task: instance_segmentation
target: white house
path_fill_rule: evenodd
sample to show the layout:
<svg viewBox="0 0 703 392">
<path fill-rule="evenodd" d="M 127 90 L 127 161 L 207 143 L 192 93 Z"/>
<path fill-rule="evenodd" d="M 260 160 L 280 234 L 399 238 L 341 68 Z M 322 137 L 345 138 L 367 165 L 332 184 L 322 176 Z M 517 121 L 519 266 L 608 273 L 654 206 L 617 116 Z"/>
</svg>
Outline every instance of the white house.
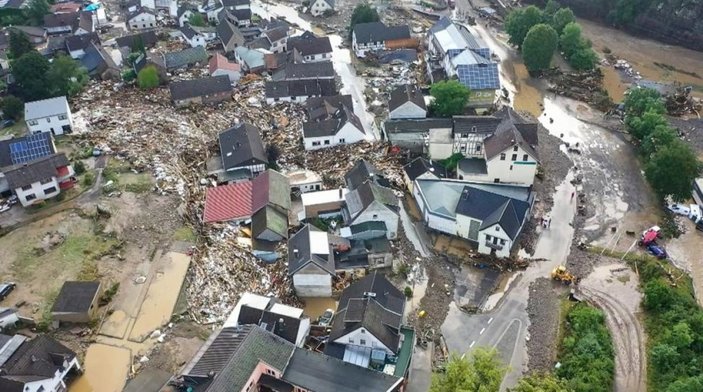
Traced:
<svg viewBox="0 0 703 392">
<path fill-rule="evenodd" d="M 200 5 L 198 11 L 203 14 L 205 14 L 208 21 L 213 22 L 218 21 L 218 15 L 224 8 L 220 0 L 207 0 L 202 4 Z"/>
<path fill-rule="evenodd" d="M 308 224 L 292 236 L 288 242 L 288 274 L 292 277 L 293 285 L 297 295 L 303 297 L 332 297 L 332 278 L 335 274 L 335 266 L 334 257 L 327 233 L 319 230 Z"/>
<path fill-rule="evenodd" d="M 325 190 L 303 193 L 301 197 L 303 208 L 299 216 L 299 220 L 310 219 L 319 217 L 322 218 L 329 218 L 342 216 L 342 209 L 344 208 L 346 196 L 349 191 L 345 188 L 338 188 L 340 189 Z"/>
<path fill-rule="evenodd" d="M 190 18 L 197 10 L 192 9 L 187 6 L 183 6 L 178 9 L 176 17 L 178 22 L 179 27 L 183 27 L 184 26 L 189 22 Z"/>
<path fill-rule="evenodd" d="M 61 96 L 38 101 L 27 102 L 25 105 L 25 121 L 30 133 L 49 132 L 55 135 L 61 135 L 65 133 L 70 133 L 73 126 L 73 121 L 69 105 L 65 96 Z"/>
<path fill-rule="evenodd" d="M 307 31 L 300 36 L 288 38 L 287 43 L 288 50 L 302 57 L 303 61 L 306 62 L 331 61 L 332 57 L 332 46 L 329 37 L 317 37 L 314 33 Z"/>
<path fill-rule="evenodd" d="M 389 102 L 389 119 L 393 120 L 400 119 L 422 119 L 426 118 L 427 112 L 427 108 L 421 90 L 415 85 L 408 84 L 396 87 L 395 89 L 391 91 Z"/>
<path fill-rule="evenodd" d="M 64 189 L 71 188 L 74 184 L 73 177 L 75 173 L 64 153 L 46 156 L 26 163 L 11 166 L 3 171 L 9 187 L 17 196 L 20 203 L 25 207 L 56 196 Z"/>
<path fill-rule="evenodd" d="M 318 17 L 324 14 L 328 11 L 334 11 L 335 4 L 334 0 L 314 0 L 310 5 L 310 12 L 313 16 Z"/>
<path fill-rule="evenodd" d="M 305 103 L 308 98 L 337 95 L 337 87 L 334 79 L 306 79 L 304 80 L 293 80 L 267 81 L 265 84 L 265 90 L 266 102 L 270 105 L 280 102 L 290 102 Z M 243 48 L 239 47 L 235 52 L 236 53 Z"/>
<path fill-rule="evenodd" d="M 313 122 L 307 122 L 303 124 L 303 134 L 305 149 L 310 150 L 333 147 L 339 145 L 356 143 L 362 141 L 366 136 L 362 125 L 358 117 L 347 107 L 343 106 L 330 119 Z"/>
<path fill-rule="evenodd" d="M 181 35 L 184 41 L 188 43 L 191 47 L 195 47 L 199 46 L 204 47 L 206 46 L 206 39 L 205 35 L 201 34 L 193 29 L 189 24 L 187 24 L 180 28 Z"/>
<path fill-rule="evenodd" d="M 383 186 L 367 181 L 348 193 L 345 198 L 346 202 L 346 207 L 343 211 L 345 224 L 348 226 L 355 225 L 366 222 L 384 222 L 387 228 L 386 238 L 394 240 L 397 236 L 399 216 L 399 206 L 398 199 L 392 190 Z"/>
<path fill-rule="evenodd" d="M 352 48 L 358 57 L 365 57 L 366 52 L 398 48 L 402 48 L 409 44 L 411 37 L 408 25 L 394 26 L 387 26 L 381 22 L 371 22 L 367 23 L 360 23 L 354 26 L 352 34 Z"/>
<path fill-rule="evenodd" d="M 318 174 L 309 170 L 300 170 L 296 171 L 293 171 L 286 174 L 288 176 L 291 189 L 291 192 L 298 192 L 302 193 L 319 191 L 322 189 L 323 183 L 322 177 Z"/>
<path fill-rule="evenodd" d="M 150 9 L 143 7 L 140 7 L 129 13 L 126 19 L 128 27 L 133 30 L 140 29 L 153 28 L 157 26 L 156 19 L 156 15 L 154 11 Z"/>
<path fill-rule="evenodd" d="M 472 183 L 450 180 L 416 180 L 413 189 L 413 194 L 424 221 L 428 228 L 467 239 L 477 244 L 479 253 L 488 254 L 494 252 L 499 257 L 508 257 L 529 216 L 534 197 L 529 188 L 505 185 Z"/>
<path fill-rule="evenodd" d="M 409 163 L 403 166 L 403 173 L 404 181 L 410 192 L 412 193 L 415 180 L 432 179 L 437 180 L 447 178 L 447 173 L 446 168 L 435 161 L 429 160 L 423 157 L 418 157 Z"/>
<path fill-rule="evenodd" d="M 148 1 L 153 3 L 153 8 L 158 11 L 165 13 L 171 17 L 177 17 L 178 11 L 178 5 L 177 0 L 142 0 L 142 5 L 144 5 L 144 1 Z"/>
<path fill-rule="evenodd" d="M 66 381 L 70 374 L 73 378 L 82 371 L 76 353 L 47 335 L 39 335 L 29 341 L 27 337 L 20 335 L 16 335 L 11 338 L 5 340 L 0 348 L 0 358 L 5 358 L 0 367 L 0 384 L 8 391 L 38 392 L 51 391 L 66 391 L 68 387 Z M 33 364 L 37 362 L 43 364 L 38 368 Z"/>
</svg>

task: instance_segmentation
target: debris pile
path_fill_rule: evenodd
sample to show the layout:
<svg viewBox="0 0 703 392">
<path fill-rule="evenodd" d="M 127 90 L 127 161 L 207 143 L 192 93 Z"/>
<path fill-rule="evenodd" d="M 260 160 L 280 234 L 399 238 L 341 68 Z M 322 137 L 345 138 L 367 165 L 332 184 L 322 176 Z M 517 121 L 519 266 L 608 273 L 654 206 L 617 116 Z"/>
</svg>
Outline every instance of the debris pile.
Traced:
<svg viewBox="0 0 703 392">
<path fill-rule="evenodd" d="M 602 111 L 607 111 L 611 109 L 613 105 L 612 99 L 608 95 L 607 91 L 603 87 L 603 75 L 599 68 L 591 71 L 575 72 L 563 72 L 558 69 L 552 69 L 544 73 L 549 79 L 550 84 L 548 91 L 570 98 L 582 101 L 587 103 Z"/>
<path fill-rule="evenodd" d="M 691 113 L 695 114 L 699 117 L 703 105 L 702 101 L 691 96 L 692 87 L 678 87 L 671 93 L 664 95 L 666 109 L 669 115 L 680 116 Z"/>
</svg>

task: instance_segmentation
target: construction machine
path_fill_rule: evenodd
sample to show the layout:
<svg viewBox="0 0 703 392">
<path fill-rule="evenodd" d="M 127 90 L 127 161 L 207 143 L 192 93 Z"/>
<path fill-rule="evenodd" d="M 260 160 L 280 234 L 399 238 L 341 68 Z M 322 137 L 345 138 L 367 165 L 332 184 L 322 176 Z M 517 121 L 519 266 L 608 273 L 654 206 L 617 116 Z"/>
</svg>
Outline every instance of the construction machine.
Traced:
<svg viewBox="0 0 703 392">
<path fill-rule="evenodd" d="M 580 279 L 567 271 L 565 266 L 561 265 L 553 269 L 551 273 L 551 277 L 553 280 L 561 282 L 567 285 L 572 284 L 572 283 L 577 284 Z"/>
</svg>

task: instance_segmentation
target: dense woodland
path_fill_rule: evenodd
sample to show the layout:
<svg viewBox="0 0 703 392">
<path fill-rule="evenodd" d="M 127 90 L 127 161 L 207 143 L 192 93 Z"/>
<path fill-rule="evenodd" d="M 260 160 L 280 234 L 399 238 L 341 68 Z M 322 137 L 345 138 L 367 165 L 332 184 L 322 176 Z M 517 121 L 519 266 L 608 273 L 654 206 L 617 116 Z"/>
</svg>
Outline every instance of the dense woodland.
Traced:
<svg viewBox="0 0 703 392">
<path fill-rule="evenodd" d="M 639 36 L 652 38 L 668 43 L 680 45 L 696 50 L 703 50 L 703 0 L 558 0 L 562 6 L 570 7 L 577 16 L 610 24 Z M 526 3 L 544 6 L 547 0 L 525 0 Z"/>
</svg>

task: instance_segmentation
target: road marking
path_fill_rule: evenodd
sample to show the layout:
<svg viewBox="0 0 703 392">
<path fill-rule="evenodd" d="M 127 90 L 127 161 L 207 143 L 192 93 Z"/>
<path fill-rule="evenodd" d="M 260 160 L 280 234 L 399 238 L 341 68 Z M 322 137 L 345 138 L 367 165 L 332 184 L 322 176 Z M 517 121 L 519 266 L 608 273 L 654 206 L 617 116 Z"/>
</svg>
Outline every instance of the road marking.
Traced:
<svg viewBox="0 0 703 392">
<path fill-rule="evenodd" d="M 476 342 L 477 341 L 472 341 L 472 343 L 471 343 L 469 348 L 472 348 Z"/>
<path fill-rule="evenodd" d="M 488 320 L 487 324 L 490 325 L 493 320 L 493 317 L 492 317 Z"/>
<path fill-rule="evenodd" d="M 481 329 L 480 334 L 481 335 L 484 333 L 486 328 L 485 327 Z"/>
</svg>

